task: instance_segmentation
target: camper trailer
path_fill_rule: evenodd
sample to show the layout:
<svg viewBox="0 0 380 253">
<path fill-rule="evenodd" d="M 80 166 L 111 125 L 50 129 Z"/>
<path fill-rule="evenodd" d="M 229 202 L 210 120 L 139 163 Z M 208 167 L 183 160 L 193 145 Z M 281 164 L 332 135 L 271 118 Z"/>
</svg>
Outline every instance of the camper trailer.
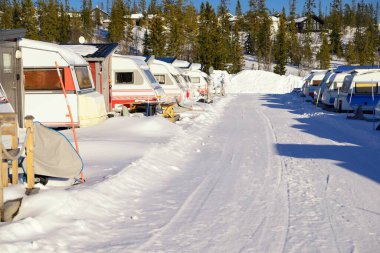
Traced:
<svg viewBox="0 0 380 253">
<path fill-rule="evenodd" d="M 378 69 L 367 70 L 363 69 L 359 69 L 352 71 L 349 75 L 345 76 L 341 90 L 334 101 L 334 107 L 338 112 L 345 111 L 351 111 L 361 106 L 363 111 L 373 111 L 380 98 L 379 81 L 380 83 L 380 70 Z"/>
<path fill-rule="evenodd" d="M 322 103 L 327 106 L 332 107 L 334 104 L 335 99 L 340 92 L 345 77 L 351 73 L 349 72 L 342 72 L 340 73 L 336 73 L 331 76 L 322 95 Z"/>
<path fill-rule="evenodd" d="M 145 61 L 141 57 L 125 56 L 115 54 L 112 56 L 111 71 L 111 85 L 112 89 L 111 96 L 111 104 L 113 109 L 118 112 L 121 111 L 123 105 L 124 105 L 130 108 L 135 106 L 140 110 L 147 113 L 149 116 L 155 114 L 155 108 L 159 102 L 166 102 L 166 96 L 165 92 L 156 80 Z"/>
<path fill-rule="evenodd" d="M 67 101 L 71 108 L 74 125 L 78 127 L 93 125 L 105 120 L 107 118 L 105 104 L 103 98 L 95 89 L 88 63 L 79 55 L 56 44 L 25 39 L 18 40 L 18 47 L 21 52 L 23 85 L 24 85 L 25 93 L 24 115 L 34 115 L 35 120 L 47 126 L 54 127 L 64 127 L 72 125 L 68 112 Z M 59 78 L 58 71 L 62 77 L 64 87 L 67 93 L 67 100 L 65 100 Z M 56 69 L 56 63 L 59 70 Z"/>
<path fill-rule="evenodd" d="M 313 98 L 314 96 L 314 91 L 317 90 L 317 89 L 322 82 L 323 78 L 324 78 L 327 71 L 328 70 L 312 70 L 310 74 L 305 80 L 304 84 L 302 88 L 302 93 L 304 96 Z"/>
<path fill-rule="evenodd" d="M 322 95 L 324 91 L 329 87 L 327 87 L 329 82 L 329 81 L 334 73 L 333 69 L 329 69 L 326 73 L 321 82 L 318 86 L 315 87 L 314 95 L 313 98 L 313 102 L 315 102 L 321 100 Z"/>
<path fill-rule="evenodd" d="M 212 102 L 212 98 L 211 91 L 213 87 L 211 80 L 207 74 L 199 70 L 190 69 L 185 72 L 185 76 L 186 74 L 190 79 L 192 88 L 194 89 L 194 95 L 193 95 L 195 100 L 203 100 L 208 102 Z"/>
<path fill-rule="evenodd" d="M 103 95 L 106 108 L 107 112 L 112 111 L 111 94 L 111 87 L 110 83 L 111 79 L 111 66 L 112 56 L 118 47 L 118 43 L 95 43 L 91 44 L 80 44 L 62 45 L 62 47 L 69 49 L 80 55 L 89 63 L 91 71 L 92 78 L 94 82 L 95 87 L 98 92 Z"/>
<path fill-rule="evenodd" d="M 172 65 L 165 62 L 154 59 L 155 60 L 148 60 L 148 64 L 155 78 L 161 86 L 165 92 L 169 102 L 177 102 L 181 103 L 185 100 L 188 89 L 183 79 L 182 84 L 179 78 L 180 74 Z"/>
</svg>

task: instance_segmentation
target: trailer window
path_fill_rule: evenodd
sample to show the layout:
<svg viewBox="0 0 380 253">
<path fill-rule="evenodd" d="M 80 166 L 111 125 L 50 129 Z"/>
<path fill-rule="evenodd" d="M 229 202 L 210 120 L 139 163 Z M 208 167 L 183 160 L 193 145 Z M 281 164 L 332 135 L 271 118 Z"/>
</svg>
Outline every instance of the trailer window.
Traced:
<svg viewBox="0 0 380 253">
<path fill-rule="evenodd" d="M 148 78 L 151 83 L 155 83 L 157 82 L 151 71 L 148 69 L 144 69 L 144 72 Z"/>
<path fill-rule="evenodd" d="M 132 72 L 116 72 L 115 75 L 115 84 L 134 84 L 134 73 Z"/>
<path fill-rule="evenodd" d="M 372 94 L 372 92 L 376 94 L 377 92 L 378 94 L 378 83 L 376 82 L 372 83 L 355 83 L 355 93 L 358 94 Z"/>
<path fill-rule="evenodd" d="M 24 71 L 25 81 L 24 79 L 25 90 L 61 90 L 61 87 L 59 77 L 57 73 L 56 69 L 24 69 Z M 61 74 L 62 78 L 64 78 L 63 69 L 60 69 Z"/>
<path fill-rule="evenodd" d="M 342 90 L 344 92 L 348 92 L 350 88 L 353 77 L 353 75 L 347 75 L 344 79 L 342 87 L 341 91 Z"/>
<path fill-rule="evenodd" d="M 191 79 L 191 83 L 200 83 L 200 77 L 191 77 L 190 81 Z"/>
<path fill-rule="evenodd" d="M 92 85 L 89 72 L 87 67 L 85 66 L 83 67 L 75 67 L 75 71 L 77 78 L 79 87 L 82 91 L 84 89 L 88 89 L 92 88 Z"/>
<path fill-rule="evenodd" d="M 319 85 L 321 82 L 321 80 L 313 80 L 312 85 L 315 86 L 319 86 Z"/>
<path fill-rule="evenodd" d="M 12 54 L 8 53 L 3 53 L 3 73 L 12 73 Z"/>
<path fill-rule="evenodd" d="M 154 75 L 155 79 L 157 80 L 159 84 L 165 84 L 165 75 Z"/>
</svg>

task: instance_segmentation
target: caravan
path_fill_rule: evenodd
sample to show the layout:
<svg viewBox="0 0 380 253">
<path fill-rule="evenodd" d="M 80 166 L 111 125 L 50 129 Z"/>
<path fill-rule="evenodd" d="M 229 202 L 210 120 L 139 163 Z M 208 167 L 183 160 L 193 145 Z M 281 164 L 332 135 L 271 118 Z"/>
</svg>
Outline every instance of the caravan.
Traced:
<svg viewBox="0 0 380 253">
<path fill-rule="evenodd" d="M 314 98 L 314 92 L 319 86 L 322 82 L 323 78 L 324 78 L 327 71 L 328 70 L 312 70 L 310 74 L 305 80 L 304 84 L 302 88 L 302 92 L 303 96 Z"/>
<path fill-rule="evenodd" d="M 161 86 L 165 92 L 169 102 L 176 102 L 181 103 L 185 100 L 189 93 L 188 88 L 184 79 L 180 78 L 180 73 L 172 65 L 162 61 L 154 59 L 148 59 L 148 64 L 155 78 Z"/>
<path fill-rule="evenodd" d="M 88 63 L 80 56 L 56 44 L 25 39 L 18 40 L 18 48 L 21 53 L 22 78 L 25 94 L 24 115 L 33 115 L 37 121 L 51 127 L 64 127 L 71 126 L 72 124 L 68 115 L 67 101 L 70 105 L 73 119 L 73 124 L 78 127 L 93 125 L 103 121 L 107 118 L 105 104 L 102 96 L 95 90 Z M 58 70 L 62 77 L 64 87 L 67 93 L 67 100 L 65 99 L 59 79 Z M 56 69 L 56 63 L 59 70 Z"/>
<path fill-rule="evenodd" d="M 361 106 L 362 111 L 373 111 L 380 98 L 379 82 L 380 82 L 380 69 L 373 69 L 369 70 L 363 69 L 358 69 L 353 71 L 349 75 L 345 76 L 341 90 L 334 102 L 334 108 L 338 111 L 350 111 L 355 109 Z"/>
<path fill-rule="evenodd" d="M 213 98 L 212 99 L 211 91 L 213 88 L 212 81 L 208 75 L 200 70 L 196 69 L 189 69 L 191 70 L 187 70 L 184 74 L 188 76 L 190 80 L 193 91 L 194 89 L 193 96 L 194 100 L 203 100 L 208 102 L 212 102 Z"/>
<path fill-rule="evenodd" d="M 111 100 L 112 108 L 117 112 L 121 111 L 123 104 L 129 108 L 133 107 L 144 112 L 148 115 L 152 115 L 155 114 L 155 109 L 159 102 L 166 102 L 166 96 L 165 92 L 156 80 L 146 62 L 141 57 L 126 56 L 114 54 L 112 57 L 111 66 L 111 83 L 112 89 L 111 94 Z"/>
<path fill-rule="evenodd" d="M 349 72 L 342 72 L 340 73 L 336 73 L 331 76 L 322 95 L 322 103 L 327 106 L 331 106 L 331 108 L 334 104 L 335 99 L 338 95 L 340 92 L 345 77 L 351 73 Z"/>
</svg>

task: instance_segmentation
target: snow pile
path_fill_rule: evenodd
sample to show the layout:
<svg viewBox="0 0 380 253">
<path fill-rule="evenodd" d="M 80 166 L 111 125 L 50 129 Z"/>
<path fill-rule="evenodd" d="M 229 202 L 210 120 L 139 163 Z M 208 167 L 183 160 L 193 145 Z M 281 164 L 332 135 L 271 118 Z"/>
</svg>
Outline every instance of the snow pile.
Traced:
<svg viewBox="0 0 380 253">
<path fill-rule="evenodd" d="M 232 77 L 230 85 L 226 87 L 226 93 L 249 93 L 272 94 L 283 94 L 291 92 L 295 88 L 300 88 L 302 85 L 302 79 L 303 78 L 291 75 L 285 76 L 281 76 L 274 73 L 258 70 L 243 70 L 236 75 Z"/>
<path fill-rule="evenodd" d="M 211 78 L 213 79 L 214 86 L 217 87 L 221 87 L 223 83 L 224 85 L 225 86 L 230 86 L 231 82 L 231 75 L 226 71 L 218 70 L 214 70 L 213 74 L 211 74 Z"/>
</svg>

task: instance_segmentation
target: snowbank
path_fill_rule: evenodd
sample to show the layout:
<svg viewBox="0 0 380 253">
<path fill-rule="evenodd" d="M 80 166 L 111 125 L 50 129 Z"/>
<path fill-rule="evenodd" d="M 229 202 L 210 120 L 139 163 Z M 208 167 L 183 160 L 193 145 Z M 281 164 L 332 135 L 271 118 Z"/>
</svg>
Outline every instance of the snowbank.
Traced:
<svg viewBox="0 0 380 253">
<path fill-rule="evenodd" d="M 229 86 L 231 83 L 231 75 L 226 71 L 218 70 L 214 70 L 213 74 L 211 74 L 212 80 L 213 78 L 214 86 L 217 87 L 221 87 L 223 83 L 224 85 L 225 86 Z"/>
<path fill-rule="evenodd" d="M 231 84 L 226 87 L 226 93 L 250 93 L 273 94 L 283 94 L 291 92 L 295 88 L 300 88 L 302 85 L 302 79 L 303 78 L 291 75 L 287 76 L 281 76 L 274 73 L 260 70 L 244 70 L 233 76 L 231 80 Z"/>
</svg>

